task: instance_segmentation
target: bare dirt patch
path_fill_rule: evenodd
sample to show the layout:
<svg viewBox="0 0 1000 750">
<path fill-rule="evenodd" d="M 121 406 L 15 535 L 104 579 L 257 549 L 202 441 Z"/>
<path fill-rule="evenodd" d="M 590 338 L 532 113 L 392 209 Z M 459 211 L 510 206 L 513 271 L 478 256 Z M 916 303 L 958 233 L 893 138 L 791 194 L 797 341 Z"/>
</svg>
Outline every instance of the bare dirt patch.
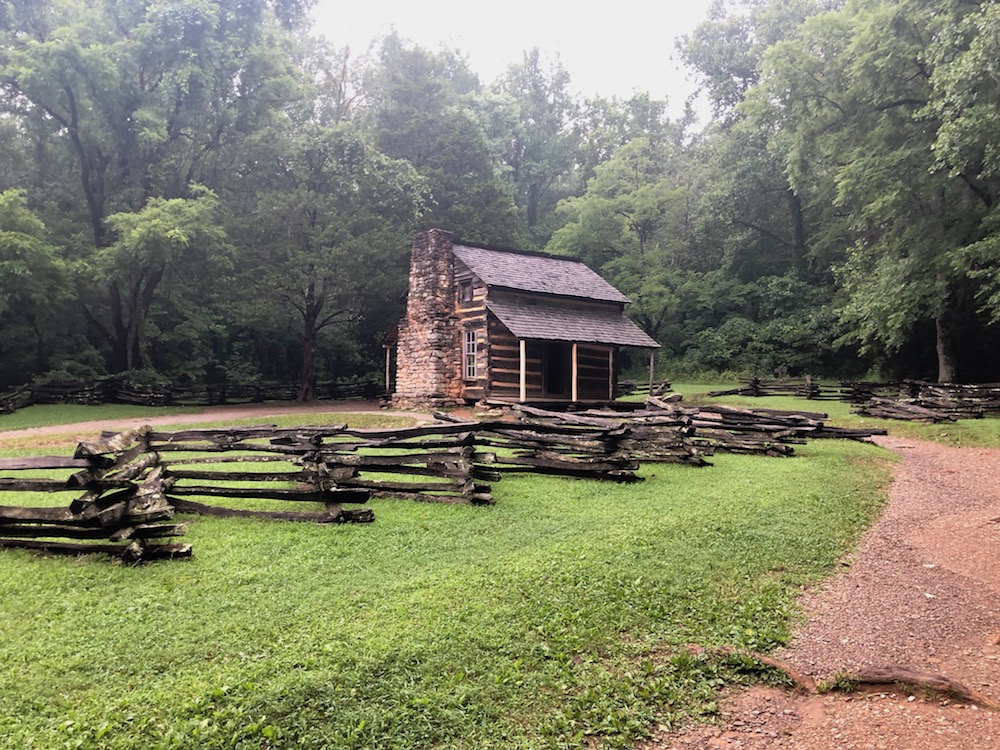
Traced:
<svg viewBox="0 0 1000 750">
<path fill-rule="evenodd" d="M 884 438 L 878 442 L 900 455 L 886 508 L 842 573 L 801 599 L 808 620 L 797 632 L 791 647 L 776 655 L 800 673 L 819 681 L 834 675 L 890 665 L 941 674 L 995 701 L 1000 700 L 1000 466 L 1000 450 L 953 448 L 921 441 Z M 1000 746 L 1000 712 L 958 702 L 948 696 L 896 685 L 862 692 L 802 695 L 771 688 L 756 688 L 724 698 L 719 725 L 694 727 L 682 732 L 661 732 L 642 750 L 679 750 L 731 748 L 801 750 L 994 750 Z"/>
<path fill-rule="evenodd" d="M 324 401 L 308 404 L 293 402 L 279 402 L 264 404 L 230 405 L 207 408 L 199 412 L 107 420 L 99 420 L 37 427 L 8 431 L 0 431 L 0 440 L 16 440 L 32 438 L 36 436 L 59 436 L 59 443 L 92 439 L 103 430 L 122 430 L 146 426 L 163 426 L 260 418 L 263 423 L 270 417 L 298 414 L 314 416 L 324 414 L 338 415 L 348 413 L 370 413 L 384 411 L 379 401 L 352 400 L 348 401 Z M 430 420 L 430 416 L 424 413 L 392 411 L 391 415 L 410 416 L 421 421 Z M 343 421 L 331 417 L 331 422 Z"/>
</svg>

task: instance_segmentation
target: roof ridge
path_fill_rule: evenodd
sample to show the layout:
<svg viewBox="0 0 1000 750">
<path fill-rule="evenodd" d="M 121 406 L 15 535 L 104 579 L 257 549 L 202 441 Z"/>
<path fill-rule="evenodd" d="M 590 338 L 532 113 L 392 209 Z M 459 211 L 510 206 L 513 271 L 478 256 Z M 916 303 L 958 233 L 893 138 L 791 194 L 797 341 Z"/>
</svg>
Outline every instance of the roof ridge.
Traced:
<svg viewBox="0 0 1000 750">
<path fill-rule="evenodd" d="M 536 251 L 504 247 L 500 247 L 477 243 L 462 241 L 457 239 L 453 242 L 453 246 L 460 246 L 496 252 L 509 253 L 509 254 L 569 261 L 586 265 L 585 261 L 574 256 L 549 253 L 542 251 Z"/>
</svg>

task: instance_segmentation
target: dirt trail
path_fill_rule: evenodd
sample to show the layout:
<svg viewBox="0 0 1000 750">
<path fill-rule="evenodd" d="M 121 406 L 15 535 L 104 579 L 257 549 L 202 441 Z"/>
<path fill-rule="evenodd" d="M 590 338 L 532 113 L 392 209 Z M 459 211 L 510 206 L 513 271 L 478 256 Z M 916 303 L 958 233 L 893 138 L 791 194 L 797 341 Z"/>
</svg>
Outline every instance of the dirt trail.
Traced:
<svg viewBox="0 0 1000 750">
<path fill-rule="evenodd" d="M 866 667 L 900 666 L 945 675 L 997 701 L 1000 695 L 1000 450 L 952 448 L 921 441 L 884 438 L 878 442 L 900 455 L 887 506 L 844 572 L 801 600 L 809 620 L 797 632 L 791 647 L 777 655 L 799 672 L 817 679 Z M 696 727 L 682 733 L 662 733 L 643 750 L 678 750 L 738 748 L 753 750 L 996 750 L 1000 745 L 1000 712 L 961 704 L 929 693 L 909 695 L 890 689 L 859 693 L 800 696 L 782 690 L 757 688 L 726 698 L 719 726 Z"/>
<path fill-rule="evenodd" d="M 157 426 L 258 418 L 265 423 L 268 417 L 282 416 L 292 414 L 307 414 L 314 416 L 323 414 L 368 413 L 383 411 L 379 401 L 352 400 L 348 401 L 324 401 L 313 404 L 304 404 L 288 402 L 210 407 L 198 412 L 179 414 L 127 418 L 112 420 L 97 420 L 66 424 L 52 425 L 0 432 L 0 440 L 21 438 L 42 435 L 70 435 L 80 439 L 90 439 L 104 430 L 136 428 L 146 425 Z M 425 413 L 392 411 L 393 416 L 409 416 L 421 421 L 428 421 L 432 418 Z M 332 423 L 339 422 L 340 418 L 331 418 Z"/>
</svg>

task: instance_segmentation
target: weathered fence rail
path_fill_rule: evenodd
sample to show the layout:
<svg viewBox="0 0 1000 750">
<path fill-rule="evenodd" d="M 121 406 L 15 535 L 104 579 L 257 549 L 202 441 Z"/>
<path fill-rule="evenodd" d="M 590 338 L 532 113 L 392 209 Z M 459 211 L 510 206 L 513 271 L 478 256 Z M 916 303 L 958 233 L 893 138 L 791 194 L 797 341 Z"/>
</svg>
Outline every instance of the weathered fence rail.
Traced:
<svg viewBox="0 0 1000 750">
<path fill-rule="evenodd" d="M 70 403 L 91 405 L 109 403 L 156 406 L 202 406 L 294 400 L 299 390 L 296 385 L 282 384 L 235 385 L 211 384 L 194 387 L 166 386 L 135 386 L 114 378 L 100 381 L 25 385 L 0 395 L 0 413 L 9 413 L 34 404 Z M 343 382 L 330 382 L 317 384 L 316 397 L 322 400 L 375 399 L 384 391 L 383 386 L 372 377 Z"/>
<path fill-rule="evenodd" d="M 755 397 L 789 395 L 815 400 L 839 400 L 854 404 L 856 413 L 879 418 L 939 422 L 978 418 L 991 414 L 1000 414 L 1000 384 L 944 384 L 913 380 L 890 383 L 880 383 L 841 381 L 837 386 L 828 386 L 807 377 L 803 380 L 771 380 L 752 379 L 745 384 L 733 389 L 709 392 L 710 396 L 738 395 Z"/>
<path fill-rule="evenodd" d="M 753 410 L 719 406 L 688 407 L 650 395 L 644 405 L 636 404 L 629 412 L 593 409 L 567 413 L 548 411 L 524 405 L 511 405 L 512 412 L 534 419 L 543 419 L 553 424 L 579 424 L 600 425 L 626 430 L 620 444 L 622 450 L 643 461 L 688 463 L 694 465 L 706 465 L 705 457 L 717 453 L 738 453 L 789 457 L 794 451 L 793 445 L 805 443 L 807 438 L 834 438 L 862 440 L 887 431 L 878 429 L 856 429 L 833 427 L 825 424 L 827 414 L 763 409 Z"/>
<path fill-rule="evenodd" d="M 373 496 L 398 497 L 424 501 L 493 504 L 491 483 L 512 472 L 533 472 L 625 482 L 639 481 L 637 458 L 625 448 L 630 430 L 589 425 L 552 425 L 499 421 L 451 422 L 391 430 L 354 430 L 342 425 L 280 429 L 275 427 L 211 428 L 164 432 L 146 428 L 102 436 L 98 443 L 80 443 L 73 457 L 16 458 L 0 460 L 0 491 L 39 494 L 70 493 L 73 497 L 68 507 L 0 506 L 0 546 L 33 548 L 65 553 L 104 552 L 131 561 L 191 555 L 191 545 L 163 544 L 162 538 L 184 534 L 184 525 L 161 523 L 180 513 L 326 523 L 363 522 L 375 519 L 368 507 L 346 509 L 345 505 L 363 505 Z M 323 509 L 273 510 L 273 503 L 312 504 Z"/>
<path fill-rule="evenodd" d="M 81 443 L 72 458 L 47 457 L 0 459 L 0 471 L 19 475 L 0 479 L 0 491 L 71 494 L 75 497 L 64 507 L 34 507 L 0 506 L 0 547 L 18 547 L 65 553 L 102 552 L 132 561 L 189 556 L 191 545 L 164 543 L 162 539 L 183 535 L 185 528 L 182 524 L 165 523 L 175 515 L 165 496 L 167 483 L 157 455 L 149 450 L 142 431 L 131 431 L 94 443 Z M 54 478 L 53 472 L 72 471 Z"/>
</svg>

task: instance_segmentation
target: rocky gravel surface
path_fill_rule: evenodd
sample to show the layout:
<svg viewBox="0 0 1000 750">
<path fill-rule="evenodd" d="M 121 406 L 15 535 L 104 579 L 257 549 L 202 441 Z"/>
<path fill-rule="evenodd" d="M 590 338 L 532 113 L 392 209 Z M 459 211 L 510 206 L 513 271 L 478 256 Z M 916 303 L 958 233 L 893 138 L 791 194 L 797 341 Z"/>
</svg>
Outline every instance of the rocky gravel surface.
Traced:
<svg viewBox="0 0 1000 750">
<path fill-rule="evenodd" d="M 856 554 L 846 562 L 844 572 L 801 599 L 808 620 L 797 632 L 791 647 L 776 655 L 797 671 L 819 681 L 834 675 L 874 667 L 901 667 L 944 675 L 997 702 L 1000 697 L 1000 450 L 953 448 L 921 441 L 881 438 L 879 443 L 900 455 L 885 512 L 863 538 Z M 682 732 L 660 732 L 643 750 L 677 750 L 741 748 L 752 750 L 995 750 L 1000 747 L 1000 711 L 962 703 L 939 694 L 897 686 L 854 693 L 799 694 L 770 688 L 756 688 L 724 698 L 720 724 L 694 727 Z"/>
</svg>

